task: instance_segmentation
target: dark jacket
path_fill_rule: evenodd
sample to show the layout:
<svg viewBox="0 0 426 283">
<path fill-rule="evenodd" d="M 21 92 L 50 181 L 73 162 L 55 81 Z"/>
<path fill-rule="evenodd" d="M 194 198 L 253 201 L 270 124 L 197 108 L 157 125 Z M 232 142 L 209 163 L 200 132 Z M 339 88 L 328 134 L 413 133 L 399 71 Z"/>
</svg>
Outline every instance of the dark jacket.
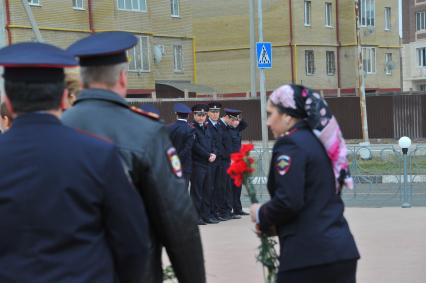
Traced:
<svg viewBox="0 0 426 283">
<path fill-rule="evenodd" d="M 214 137 L 206 122 L 201 126 L 197 123 L 193 122 L 195 137 L 193 148 L 193 162 L 199 165 L 209 165 L 209 161 L 210 154 L 215 152 L 215 148 L 214 146 L 215 142 Z"/>
<path fill-rule="evenodd" d="M 343 216 L 344 206 L 342 199 L 336 192 L 335 179 L 330 161 L 324 148 L 308 127 L 304 121 L 297 124 L 287 135 L 278 139 L 274 147 L 268 182 L 268 187 L 271 197 L 270 201 L 261 206 L 258 214 L 262 231 L 268 231 L 271 226 L 276 226 L 280 242 L 280 271 L 295 269 L 312 266 L 360 258 L 357 248 L 347 223 Z"/>
<path fill-rule="evenodd" d="M 220 119 L 218 123 L 219 127 L 220 125 L 222 136 L 221 134 L 222 140 L 222 146 L 223 150 L 222 155 L 222 160 L 226 161 L 230 161 L 230 156 L 233 151 L 233 147 L 231 131 L 231 127 L 226 124 Z"/>
<path fill-rule="evenodd" d="M 113 145 L 78 132 L 61 124 L 57 118 L 49 114 L 23 114 L 15 120 L 12 128 L 0 137 L 0 231 L 0 283 L 24 282 L 43 283 L 55 282 L 68 283 L 111 283 L 115 282 L 140 283 L 146 270 L 146 256 L 150 245 L 149 234 L 149 226 L 144 207 L 123 169 L 117 149 Z"/>
<path fill-rule="evenodd" d="M 217 161 L 221 160 L 223 156 L 223 150 L 224 152 L 222 141 L 222 128 L 219 123 L 220 122 L 216 123 L 216 126 L 214 126 L 210 119 L 207 119 L 207 123 L 208 127 L 209 128 L 215 142 L 214 146 L 215 148 L 215 153 L 217 156 Z"/>
<path fill-rule="evenodd" d="M 178 120 L 169 126 L 170 138 L 173 144 L 176 149 L 181 162 L 183 168 L 183 172 L 187 174 L 191 174 L 192 170 L 192 148 L 194 143 L 195 137 L 195 132 L 194 134 L 195 129 L 187 122 L 182 120 Z"/>
<path fill-rule="evenodd" d="M 155 242 L 149 255 L 151 269 L 142 282 L 162 282 L 161 263 L 161 247 L 165 246 L 179 282 L 205 282 L 204 262 L 200 236 L 197 224 L 197 217 L 186 188 L 179 162 L 175 162 L 176 154 L 168 136 L 168 129 L 162 124 L 147 118 L 130 110 L 125 100 L 115 93 L 99 89 L 89 89 L 82 92 L 73 107 L 65 112 L 63 116 L 64 124 L 108 138 L 116 144 L 134 184 L 139 191 L 143 198 L 154 233 L 152 238 Z"/>
<path fill-rule="evenodd" d="M 232 152 L 239 152 L 241 148 L 242 140 L 242 131 L 246 129 L 248 125 L 244 120 L 241 120 L 239 125 L 235 128 L 230 128 L 230 131 L 232 139 Z"/>
</svg>

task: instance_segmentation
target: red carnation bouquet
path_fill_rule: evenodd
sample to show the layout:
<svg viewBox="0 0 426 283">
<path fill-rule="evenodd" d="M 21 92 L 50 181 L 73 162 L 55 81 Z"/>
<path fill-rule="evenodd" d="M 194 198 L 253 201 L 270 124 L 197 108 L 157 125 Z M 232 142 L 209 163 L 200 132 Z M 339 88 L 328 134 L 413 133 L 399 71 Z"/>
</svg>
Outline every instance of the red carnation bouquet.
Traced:
<svg viewBox="0 0 426 283">
<path fill-rule="evenodd" d="M 227 171 L 228 175 L 233 179 L 235 185 L 239 187 L 244 184 L 251 202 L 253 204 L 258 202 L 255 190 L 252 183 L 249 182 L 249 178 L 254 172 L 253 164 L 255 163 L 254 159 L 250 157 L 250 153 L 254 148 L 254 144 L 243 144 L 239 152 L 231 154 L 231 164 Z M 265 271 L 266 269 L 266 274 L 264 274 L 265 279 L 265 283 L 275 283 L 277 278 L 278 264 L 278 256 L 275 249 L 276 241 L 272 238 L 268 237 L 265 233 L 259 235 L 261 242 L 260 246 L 258 247 L 259 253 L 256 257 L 257 261 L 261 262 Z"/>
</svg>

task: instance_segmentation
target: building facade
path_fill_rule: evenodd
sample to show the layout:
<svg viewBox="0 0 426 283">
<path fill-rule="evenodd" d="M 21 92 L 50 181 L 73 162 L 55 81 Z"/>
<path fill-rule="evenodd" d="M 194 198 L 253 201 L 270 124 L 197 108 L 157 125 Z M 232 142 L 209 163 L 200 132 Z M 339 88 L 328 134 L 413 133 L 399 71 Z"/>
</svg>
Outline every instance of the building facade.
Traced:
<svg viewBox="0 0 426 283">
<path fill-rule="evenodd" d="M 65 48 L 75 41 L 94 32 L 109 31 L 127 31 L 132 33 L 140 39 L 138 45 L 127 53 L 130 59 L 129 72 L 129 96 L 139 96 L 151 95 L 155 90 L 157 83 L 161 81 L 190 83 L 194 81 L 194 42 L 192 32 L 192 23 L 191 0 L 75 0 L 69 1 L 47 0 L 28 0 L 33 15 L 44 41 Z M 31 24 L 23 6 L 21 0 L 1 0 L 0 24 L 5 28 L 0 37 L 0 43 L 4 44 L 35 40 Z"/>
<path fill-rule="evenodd" d="M 426 91 L 426 0 L 405 0 L 403 6 L 402 12 L 403 22 L 403 69 L 404 67 L 403 76 L 403 87 L 404 91 Z"/>
<path fill-rule="evenodd" d="M 263 27 L 264 41 L 273 43 L 273 68 L 266 71 L 266 89 L 270 91 L 283 84 L 292 82 L 306 85 L 330 95 L 341 93 L 355 94 L 358 83 L 359 76 L 358 51 L 358 43 L 362 48 L 363 62 L 367 92 L 392 92 L 401 90 L 400 67 L 400 42 L 398 30 L 398 0 L 359 0 L 359 37 L 357 37 L 355 0 L 322 0 L 318 1 L 284 0 L 263 0 Z M 220 1 L 198 0 L 193 2 L 193 30 L 196 38 L 197 74 L 199 83 L 211 86 L 225 94 L 243 95 L 250 91 L 249 5 L 247 0 Z"/>
</svg>

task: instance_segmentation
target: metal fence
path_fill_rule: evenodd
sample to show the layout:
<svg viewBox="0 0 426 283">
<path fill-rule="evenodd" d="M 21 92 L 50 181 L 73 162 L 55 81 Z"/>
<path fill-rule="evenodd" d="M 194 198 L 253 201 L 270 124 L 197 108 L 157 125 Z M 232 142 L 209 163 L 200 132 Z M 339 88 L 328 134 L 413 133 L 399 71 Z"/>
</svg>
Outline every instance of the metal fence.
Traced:
<svg viewBox="0 0 426 283">
<path fill-rule="evenodd" d="M 406 156 L 407 160 L 407 182 L 404 184 L 404 176 L 403 155 L 398 145 L 390 145 L 348 146 L 348 156 L 350 163 L 350 167 L 354 182 L 354 190 L 345 189 L 342 194 L 342 198 L 347 206 L 360 207 L 377 207 L 400 206 L 407 201 L 412 206 L 426 206 L 426 145 L 420 144 L 411 146 Z M 270 198 L 266 187 L 271 155 L 271 149 L 256 148 L 252 153 L 252 156 L 256 161 L 255 165 L 256 171 L 251 178 L 250 181 L 257 190 L 260 202 L 265 202 Z M 248 207 L 249 202 L 244 189 L 242 200 L 243 206 Z M 404 189 L 406 189 L 406 200 L 404 200 Z"/>
</svg>

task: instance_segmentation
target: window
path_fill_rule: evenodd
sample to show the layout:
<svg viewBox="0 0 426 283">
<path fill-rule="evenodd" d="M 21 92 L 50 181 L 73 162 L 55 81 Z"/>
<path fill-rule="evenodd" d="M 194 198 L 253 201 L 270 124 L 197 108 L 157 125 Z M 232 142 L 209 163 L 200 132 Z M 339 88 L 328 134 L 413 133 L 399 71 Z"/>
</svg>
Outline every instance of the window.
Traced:
<svg viewBox="0 0 426 283">
<path fill-rule="evenodd" d="M 426 29 L 426 11 L 421 11 L 423 12 L 417 12 L 416 15 L 416 31 L 421 31 Z"/>
<path fill-rule="evenodd" d="M 175 17 L 179 17 L 180 15 L 180 7 L 179 0 L 171 0 L 171 16 Z"/>
<path fill-rule="evenodd" d="M 389 7 L 385 7 L 384 16 L 384 29 L 387 31 L 391 30 L 391 8 Z"/>
<path fill-rule="evenodd" d="M 128 56 L 130 57 L 129 68 L 130 71 L 147 72 L 151 71 L 150 70 L 149 53 L 149 38 L 146 36 L 141 36 L 137 45 L 133 48 L 128 51 Z"/>
<path fill-rule="evenodd" d="M 330 27 L 332 26 L 332 3 L 325 3 L 325 26 Z"/>
<path fill-rule="evenodd" d="M 182 72 L 183 70 L 183 61 L 182 46 L 180 45 L 175 45 L 173 46 L 174 56 L 174 71 L 177 72 Z"/>
<path fill-rule="evenodd" d="M 364 27 L 367 26 L 375 26 L 375 0 L 359 0 L 359 7 L 358 5 L 359 13 L 359 24 Z"/>
<path fill-rule="evenodd" d="M 315 72 L 314 52 L 313 50 L 312 50 L 305 50 L 305 63 L 306 75 L 313 75 Z"/>
<path fill-rule="evenodd" d="M 375 48 L 369 47 L 363 47 L 362 50 L 363 68 L 365 73 L 370 74 L 372 74 L 376 72 L 376 52 Z"/>
<path fill-rule="evenodd" d="M 326 51 L 326 69 L 327 75 L 335 75 L 335 56 L 334 51 Z"/>
<path fill-rule="evenodd" d="M 392 73 L 393 66 L 391 65 L 393 65 L 392 58 L 392 53 L 385 53 L 385 74 L 387 75 L 391 75 Z"/>
<path fill-rule="evenodd" d="M 118 9 L 121 10 L 138 11 L 142 11 L 146 12 L 147 10 L 146 0 L 117 0 L 118 2 Z"/>
<path fill-rule="evenodd" d="M 422 48 L 417 48 L 417 65 L 420 67 L 426 67 L 426 47 Z"/>
<path fill-rule="evenodd" d="M 84 5 L 83 0 L 73 0 L 73 8 L 76 9 L 84 9 Z"/>
<path fill-rule="evenodd" d="M 306 26 L 310 26 L 311 24 L 311 1 L 304 1 L 304 25 Z"/>
<path fill-rule="evenodd" d="M 40 0 L 28 0 L 28 3 L 31 5 L 40 5 Z"/>
</svg>

